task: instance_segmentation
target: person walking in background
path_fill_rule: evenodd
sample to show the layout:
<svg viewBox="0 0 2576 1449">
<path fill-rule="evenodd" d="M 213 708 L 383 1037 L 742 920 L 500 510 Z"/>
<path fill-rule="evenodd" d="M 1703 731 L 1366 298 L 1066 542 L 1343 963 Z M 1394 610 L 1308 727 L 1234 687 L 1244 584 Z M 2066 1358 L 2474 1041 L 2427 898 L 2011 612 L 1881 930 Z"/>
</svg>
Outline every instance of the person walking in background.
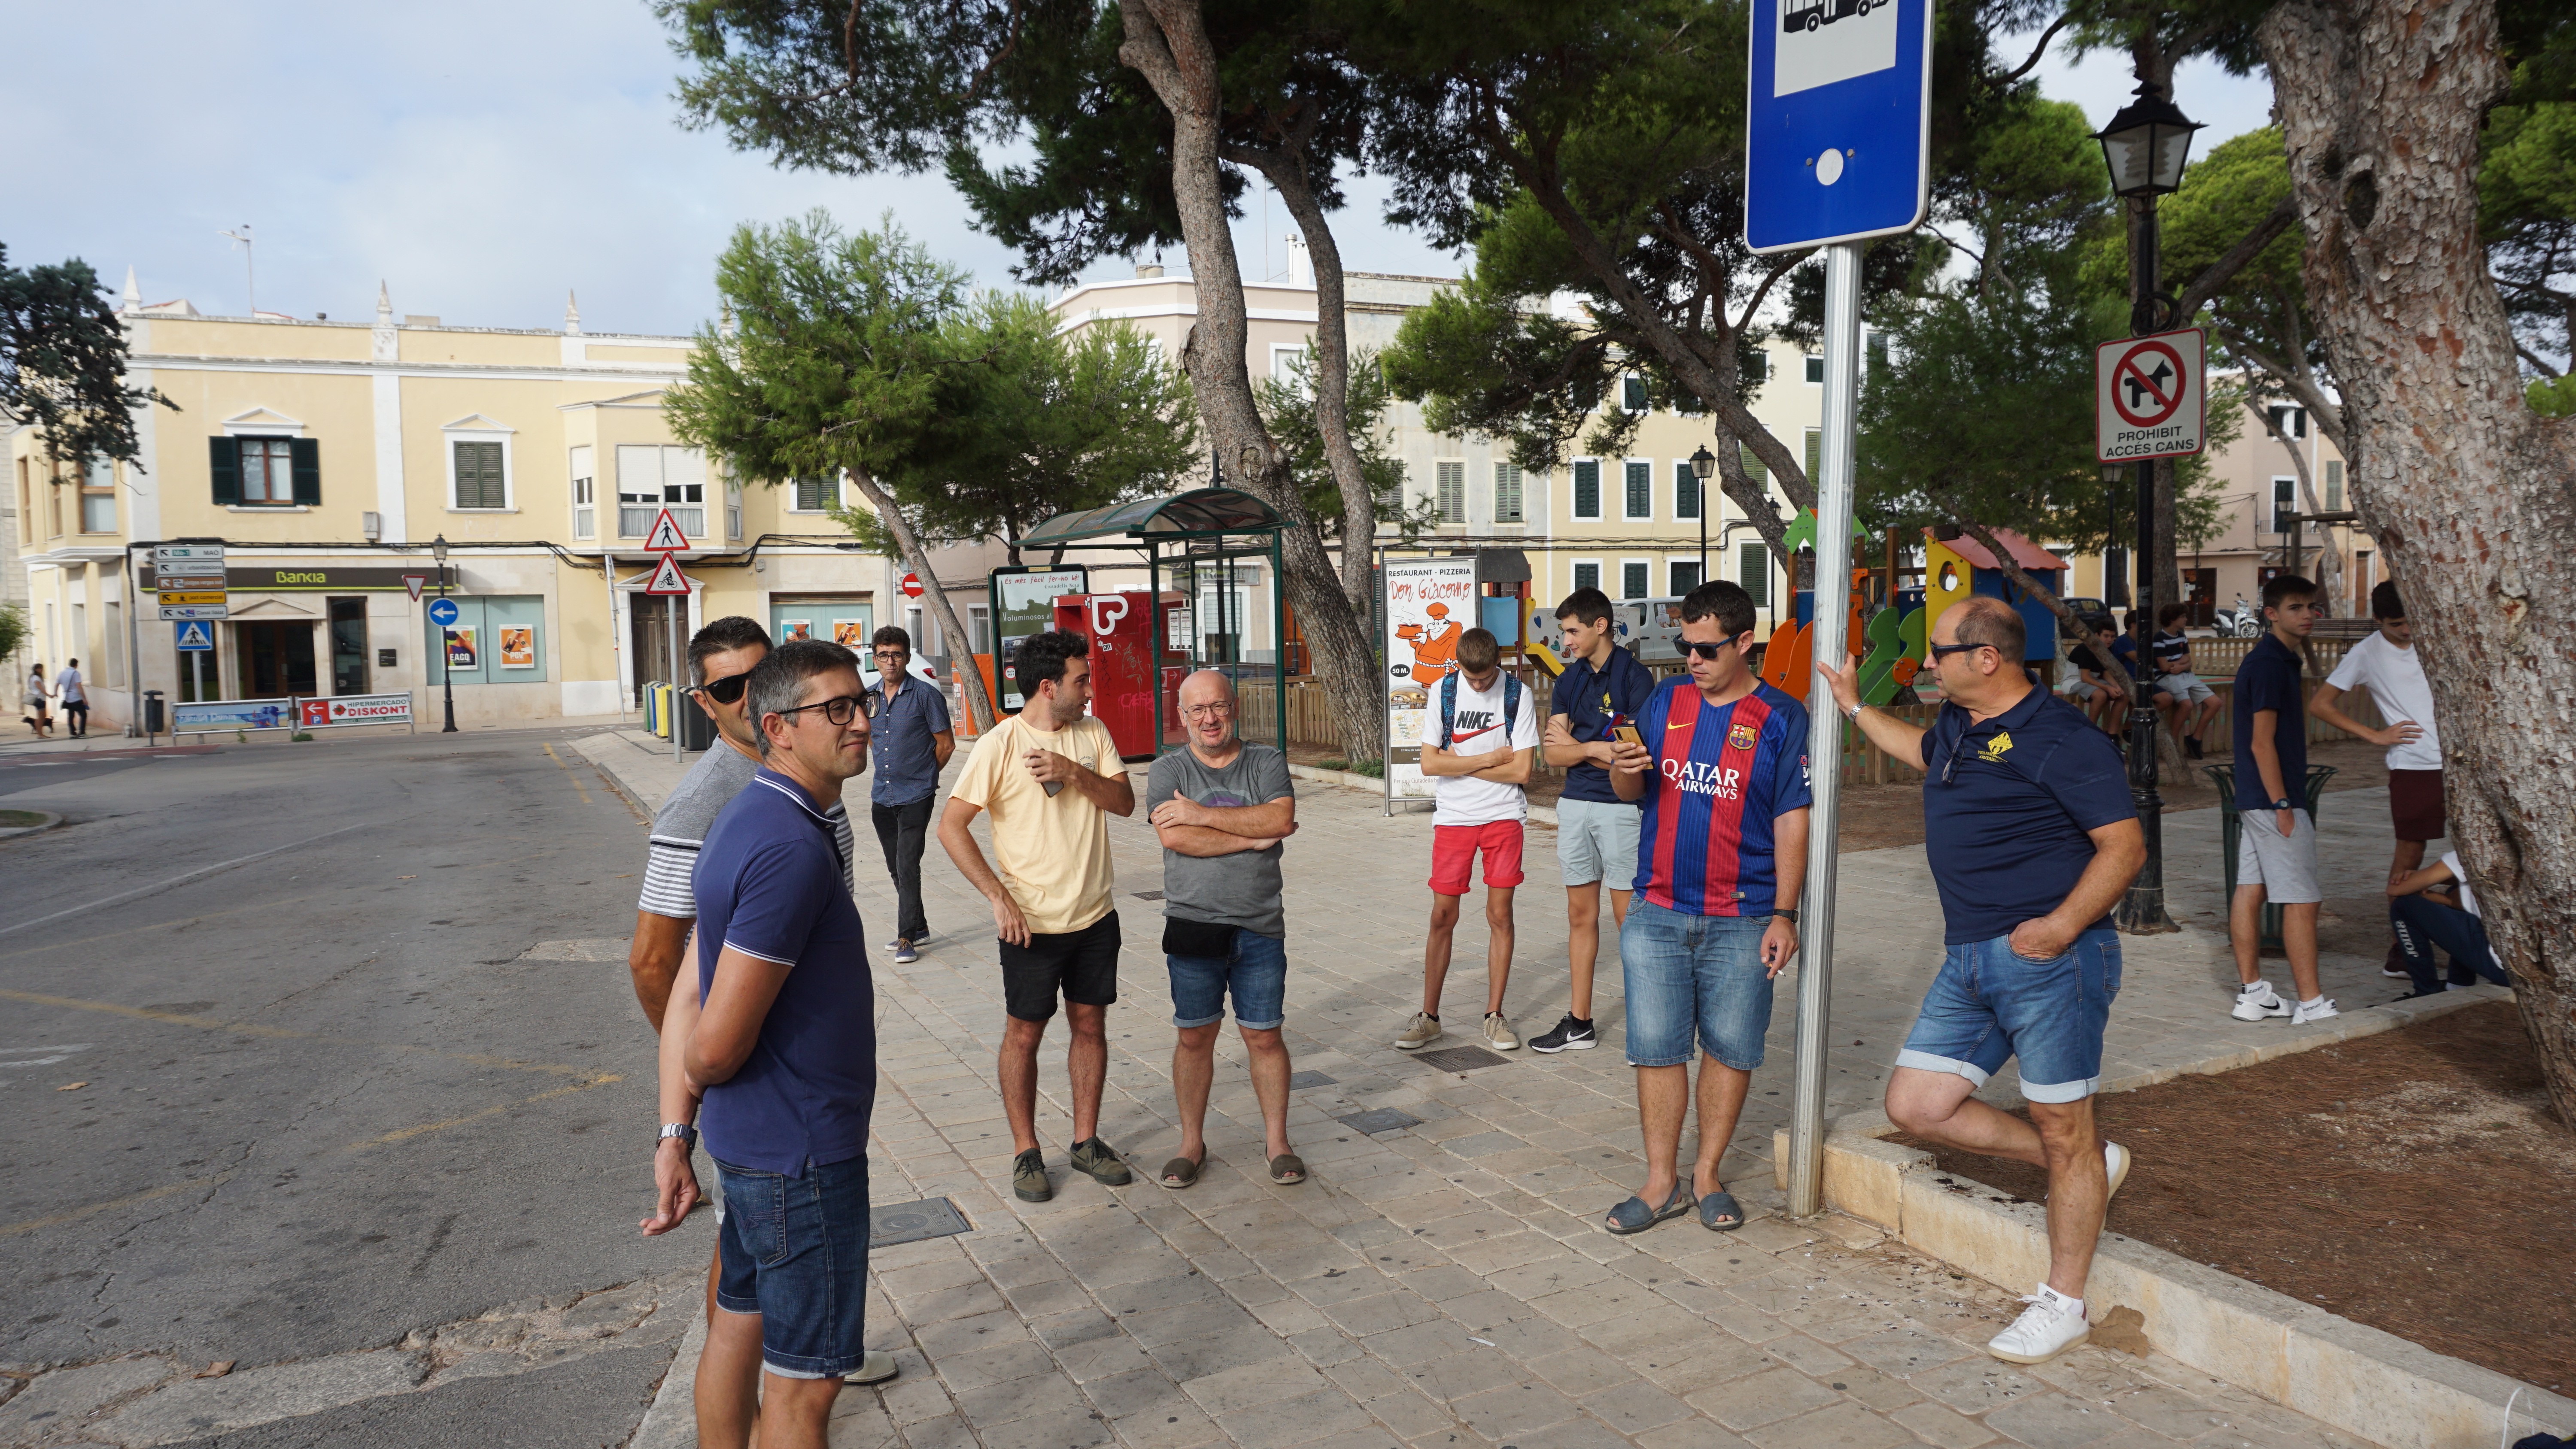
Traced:
<svg viewBox="0 0 2576 1449">
<path fill-rule="evenodd" d="M 642 1226 L 647 1237 L 677 1228 L 703 1196 L 694 1168 L 696 1096 L 686 1091 L 680 1055 L 697 1018 L 699 994 L 679 973 L 698 913 L 694 875 L 704 840 L 720 814 L 759 771 L 758 743 L 747 690 L 751 672 L 770 652 L 770 637 L 760 624 L 744 616 L 727 616 L 706 623 L 688 642 L 687 661 L 693 681 L 690 699 L 715 725 L 717 738 L 658 810 L 648 834 L 647 856 L 628 965 L 638 1004 L 661 1038 L 661 1133 L 656 1145 L 657 1210 Z M 848 1377 L 849 1382 L 874 1385 L 894 1378 L 899 1370 L 890 1353 L 873 1352 Z M 837 858 L 846 863 L 855 859 L 848 814 L 837 801 L 823 812 L 832 825 Z M 721 1266 L 720 1251 L 710 1262 L 706 1300 L 712 1323 Z M 845 863 L 843 889 L 852 883 Z"/>
<path fill-rule="evenodd" d="M 1457 670 L 1434 686 L 1420 747 L 1420 769 L 1436 781 L 1431 890 L 1434 896 L 1425 948 L 1423 1005 L 1394 1044 L 1401 1050 L 1417 1050 L 1443 1035 L 1439 1012 L 1457 919 L 1479 854 L 1482 858 L 1489 939 L 1487 1004 L 1479 1039 L 1498 1050 L 1516 1050 L 1520 1043 L 1503 1011 L 1514 941 L 1513 892 L 1524 879 L 1522 859 L 1527 808 L 1525 786 L 1540 737 L 1529 693 L 1501 669 L 1496 636 L 1481 628 L 1465 630 L 1457 645 Z"/>
<path fill-rule="evenodd" d="M 1568 1013 L 1555 1027 L 1529 1040 L 1531 1050 L 1541 1053 L 1591 1049 L 1599 1044 L 1592 1014 L 1602 892 L 1606 883 L 1616 930 L 1626 924 L 1638 851 L 1640 808 L 1617 794 L 1609 775 L 1616 729 L 1631 725 L 1655 690 L 1656 680 L 1631 652 L 1615 645 L 1612 603 L 1599 588 L 1583 588 L 1568 595 L 1555 612 L 1563 635 L 1566 667 L 1555 682 L 1544 736 L 1545 758 L 1566 768 L 1558 806 L 1557 854 L 1567 894 L 1570 997 Z"/>
<path fill-rule="evenodd" d="M 2163 715 L 2169 732 L 2181 741 L 2189 759 L 2204 757 L 2204 738 L 2220 707 L 2213 688 L 2194 673 L 2191 641 L 2184 627 L 2192 607 L 2185 602 L 2168 603 L 2158 609 L 2159 627 L 2151 642 L 2151 658 L 2154 674 L 2151 697 Z"/>
<path fill-rule="evenodd" d="M 1945 919 L 1946 956 L 1889 1078 L 1884 1104 L 1891 1120 L 1909 1133 L 1956 1148 L 2042 1166 L 2048 1171 L 2049 1270 L 2020 1316 L 1989 1343 L 1989 1354 L 2012 1363 L 2040 1363 L 2088 1339 L 2085 1288 L 2108 1202 L 2127 1173 L 2129 1153 L 2098 1136 L 2093 1109 L 2109 1009 L 2121 985 L 2121 951 L 2108 915 L 2145 864 L 2144 838 L 2117 747 L 2077 711 L 2029 684 L 2019 666 L 2027 639 L 2020 616 L 2001 600 L 1974 596 L 1952 606 L 1935 622 L 1929 651 L 1947 700 L 1928 732 L 1859 701 L 1854 669 L 1817 665 L 1837 704 L 1884 752 L 1922 767 L 1927 852 Z M 2029 1122 L 1976 1099 L 1975 1091 L 2015 1057 Z"/>
<path fill-rule="evenodd" d="M 880 682 L 870 696 L 875 773 L 871 788 L 871 815 L 898 898 L 897 928 L 887 947 L 895 964 L 907 964 L 918 959 L 918 948 L 929 936 L 921 889 L 921 866 L 941 772 L 956 746 L 945 702 L 937 689 L 907 676 L 912 657 L 910 636 L 902 627 L 886 626 L 876 630 L 870 645 Z"/>
<path fill-rule="evenodd" d="M 2385 749 L 2395 846 L 2389 876 L 2391 887 L 2422 867 L 2428 843 L 2447 834 L 2442 756 L 2432 694 L 2419 656 L 2412 643 L 2411 626 L 2395 582 L 2385 580 L 2374 587 L 2369 604 L 2378 631 L 2355 642 L 2309 703 L 2309 711 L 2326 723 Z M 2355 689 L 2366 690 L 2386 724 L 2375 730 L 2345 713 L 2339 701 Z M 2410 976 L 2409 961 L 2401 935 L 2382 967 L 2384 976 Z M 2424 978 L 2414 977 L 2420 993 Z"/>
<path fill-rule="evenodd" d="M 62 702 L 69 738 L 86 737 L 89 706 L 86 696 L 85 683 L 77 658 L 71 658 L 56 676 L 55 691 Z"/>
<path fill-rule="evenodd" d="M 727 1210 L 719 1230 L 720 1274 L 712 1320 L 694 1384 L 699 1444 L 709 1449 L 741 1449 L 756 1430 L 763 1449 L 825 1449 L 831 1407 L 845 1375 L 861 1369 L 870 1207 L 866 1153 L 877 1073 L 873 983 L 839 829 L 831 815 L 846 780 L 868 768 L 868 728 L 856 655 L 838 644 L 806 639 L 772 650 L 749 675 L 749 714 L 757 722 L 762 766 L 707 832 L 692 880 L 700 915 L 694 984 L 701 1000 L 680 1053 L 684 1091 L 697 1094 L 704 1142 L 718 1167 Z"/>
<path fill-rule="evenodd" d="M 2486 933 L 2474 891 L 2466 881 L 2462 861 L 2457 852 L 2447 852 L 2435 863 L 2391 879 L 2388 886 L 2392 927 L 2414 986 L 2410 998 L 2473 986 L 2480 977 L 2509 988 L 2512 984 Z M 2436 945 L 2450 956 L 2449 979 L 2444 981 L 2434 958 Z"/>
<path fill-rule="evenodd" d="M 52 727 L 48 687 L 44 675 L 43 665 L 39 662 L 33 665 L 22 694 L 22 702 L 28 713 L 25 720 L 36 738 L 50 737 Z"/>
<path fill-rule="evenodd" d="M 2264 584 L 2261 606 L 2268 630 L 2248 652 L 2235 677 L 2233 696 L 2234 798 L 2240 817 L 2237 883 L 2230 905 L 2230 936 L 2241 985 L 2230 1015 L 2247 1022 L 2288 1015 L 2294 1025 L 2338 1016 L 2336 1004 L 2323 996 L 2318 973 L 2317 929 L 2321 900 L 2315 827 L 2304 800 L 2307 786 L 2306 723 L 2300 649 L 2321 613 L 2312 581 L 2282 573 Z M 2267 901 L 2283 909 L 2282 937 L 2298 999 L 2296 1006 L 2282 1000 L 2263 977 L 2260 969 L 2261 909 Z"/>
<path fill-rule="evenodd" d="M 1071 1030 L 1068 1065 L 1073 1097 L 1071 1166 L 1107 1186 L 1131 1182 L 1130 1169 L 1097 1133 L 1107 1062 L 1105 1011 L 1116 1001 L 1121 925 L 1112 904 L 1113 878 L 1105 816 L 1133 814 L 1135 790 L 1106 725 L 1086 713 L 1092 690 L 1087 640 L 1051 629 L 1022 640 L 1014 667 L 1026 706 L 981 737 L 951 792 L 938 833 L 956 868 L 990 901 L 997 933 L 1007 1019 L 998 1057 L 998 1080 L 1014 1144 L 1013 1191 L 1019 1200 L 1042 1203 L 1053 1196 L 1035 1124 L 1037 1049 L 1061 997 Z M 998 875 L 976 844 L 970 826 L 978 813 L 989 813 Z"/>
<path fill-rule="evenodd" d="M 1680 605 L 1688 677 L 1666 681 L 1635 716 L 1634 737 L 1617 737 L 1611 779 L 1622 799 L 1644 800 L 1642 842 L 1631 879 L 1639 898 L 1621 932 L 1628 1060 L 1635 1072 L 1647 1176 L 1642 1191 L 1611 1209 L 1602 1226 L 1612 1234 L 1633 1234 L 1696 1207 L 1701 1225 L 1720 1232 L 1743 1226 L 1743 1208 L 1722 1185 L 1721 1164 L 1764 1050 L 1777 975 L 1798 949 L 1796 902 L 1802 888 L 1811 801 L 1805 707 L 1756 677 L 1749 662 L 1755 606 L 1739 584 L 1719 580 L 1695 588 Z M 1688 1185 L 1680 1177 L 1678 1151 L 1683 1120 L 1693 1102 L 1690 1065 L 1697 1038 L 1699 1146 Z"/>
<path fill-rule="evenodd" d="M 1165 882 L 1164 948 L 1178 1034 L 1173 1057 L 1173 1085 L 1183 1133 L 1178 1153 L 1161 1169 L 1161 1185 L 1178 1190 L 1194 1184 L 1208 1155 L 1204 1127 L 1222 1021 L 1230 997 L 1263 1121 L 1268 1176 L 1276 1185 L 1303 1182 L 1306 1169 L 1286 1136 L 1291 1062 L 1283 1037 L 1286 964 L 1282 869 L 1283 841 L 1296 830 L 1294 793 L 1284 753 L 1268 745 L 1243 742 L 1236 733 L 1237 702 L 1231 681 L 1219 671 L 1201 670 L 1183 679 L 1176 698 L 1188 748 L 1158 756 L 1149 773 L 1146 808 L 1163 850 Z"/>
</svg>

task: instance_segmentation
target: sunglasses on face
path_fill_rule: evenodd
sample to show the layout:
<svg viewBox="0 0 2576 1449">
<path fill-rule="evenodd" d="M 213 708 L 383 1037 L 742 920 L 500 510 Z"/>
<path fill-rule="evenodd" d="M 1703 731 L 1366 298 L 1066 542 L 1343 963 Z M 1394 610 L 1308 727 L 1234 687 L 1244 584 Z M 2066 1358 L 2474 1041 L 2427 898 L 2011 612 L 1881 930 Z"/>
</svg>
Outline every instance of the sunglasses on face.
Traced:
<svg viewBox="0 0 2576 1449">
<path fill-rule="evenodd" d="M 811 710 L 822 710 L 827 721 L 836 726 L 845 726 L 867 707 L 864 696 L 842 696 L 831 699 L 780 710 L 774 712 L 793 721 L 795 716 Z"/>
<path fill-rule="evenodd" d="M 696 690 L 719 704 L 732 705 L 741 699 L 747 687 L 748 671 L 744 673 L 706 682 Z"/>
<path fill-rule="evenodd" d="M 1994 646 L 1977 643 L 1955 643 L 1947 645 L 1933 644 L 1930 649 L 1931 656 L 1936 662 L 1940 659 L 1951 655 Z"/>
<path fill-rule="evenodd" d="M 1739 640 L 1711 641 L 1682 641 L 1682 647 L 1691 655 L 1704 660 L 1715 660 L 1725 651 L 1736 648 Z"/>
</svg>

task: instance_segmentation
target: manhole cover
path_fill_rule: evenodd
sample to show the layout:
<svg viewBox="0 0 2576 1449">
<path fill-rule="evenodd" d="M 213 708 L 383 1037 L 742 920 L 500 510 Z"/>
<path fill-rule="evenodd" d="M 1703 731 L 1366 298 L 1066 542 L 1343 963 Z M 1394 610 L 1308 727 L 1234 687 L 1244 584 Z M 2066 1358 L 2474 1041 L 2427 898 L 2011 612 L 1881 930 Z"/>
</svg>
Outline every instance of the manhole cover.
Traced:
<svg viewBox="0 0 2576 1449">
<path fill-rule="evenodd" d="M 1365 1134 L 1375 1134 L 1399 1130 L 1420 1124 L 1421 1119 L 1395 1108 L 1379 1108 L 1341 1116 L 1335 1119 Z"/>
<path fill-rule="evenodd" d="M 1412 1060 L 1444 1072 L 1464 1072 L 1506 1064 L 1506 1058 L 1482 1048 L 1473 1045 L 1413 1053 Z"/>
<path fill-rule="evenodd" d="M 1337 1079 L 1319 1071 L 1307 1070 L 1293 1072 L 1288 1084 L 1294 1090 L 1333 1085 L 1337 1084 Z"/>
<path fill-rule="evenodd" d="M 968 1232 L 971 1226 L 948 1199 L 942 1198 L 878 1207 L 871 1209 L 870 1248 L 879 1248 Z"/>
<path fill-rule="evenodd" d="M 1140 891 L 1131 893 L 1136 899 L 1154 901 L 1160 901 L 1165 899 L 1165 891 Z"/>
</svg>

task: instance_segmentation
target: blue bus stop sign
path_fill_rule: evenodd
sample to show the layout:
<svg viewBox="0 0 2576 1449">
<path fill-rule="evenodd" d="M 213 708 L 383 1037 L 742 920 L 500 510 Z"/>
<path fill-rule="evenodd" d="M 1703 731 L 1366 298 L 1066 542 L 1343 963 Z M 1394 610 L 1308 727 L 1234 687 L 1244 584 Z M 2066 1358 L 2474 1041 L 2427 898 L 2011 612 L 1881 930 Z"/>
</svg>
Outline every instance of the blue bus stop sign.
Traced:
<svg viewBox="0 0 2576 1449">
<path fill-rule="evenodd" d="M 460 619 L 461 612 L 457 604 L 452 600 L 443 598 L 434 601 L 428 608 L 428 617 L 432 623 L 442 628 L 453 626 Z"/>
<path fill-rule="evenodd" d="M 1932 0 L 1752 0 L 1748 75 L 1746 240 L 1757 254 L 1903 233 L 1923 222 L 1927 201 Z"/>
</svg>

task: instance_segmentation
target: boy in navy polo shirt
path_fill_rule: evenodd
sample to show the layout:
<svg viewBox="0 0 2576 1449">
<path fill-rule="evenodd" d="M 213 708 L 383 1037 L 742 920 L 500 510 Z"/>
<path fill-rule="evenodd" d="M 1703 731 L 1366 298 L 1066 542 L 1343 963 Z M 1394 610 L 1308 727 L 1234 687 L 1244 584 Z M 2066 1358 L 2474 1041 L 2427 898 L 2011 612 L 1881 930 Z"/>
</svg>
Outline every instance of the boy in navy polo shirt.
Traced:
<svg viewBox="0 0 2576 1449">
<path fill-rule="evenodd" d="M 2233 704 L 2234 794 L 2240 825 L 2236 885 L 2230 905 L 2230 934 L 2241 985 L 2230 1015 L 2245 1022 L 2288 1015 L 2294 1025 L 2338 1016 L 2334 1002 L 2323 997 L 2319 978 L 2317 933 L 2321 900 L 2315 827 L 2305 804 L 2307 773 L 2302 646 L 2321 613 L 2312 581 L 2283 573 L 2263 585 L 2262 610 L 2269 628 L 2250 650 L 2235 676 Z M 2259 963 L 2261 907 L 2268 901 L 2283 908 L 2283 940 L 2299 1002 L 2294 1010 L 2263 979 Z"/>
<path fill-rule="evenodd" d="M 1629 650 L 1617 646 L 1611 601 L 1596 587 L 1571 592 L 1555 611 L 1564 637 L 1566 667 L 1554 682 L 1543 744 L 1547 760 L 1567 767 L 1558 805 L 1557 853 L 1568 898 L 1570 1010 L 1557 1026 L 1528 1043 L 1538 1053 L 1591 1049 L 1599 1043 L 1590 1012 L 1599 938 L 1600 895 L 1605 881 L 1609 888 L 1615 927 L 1625 927 L 1638 848 L 1640 809 L 1617 795 L 1609 776 L 1615 726 L 1631 725 L 1656 688 L 1656 679 Z"/>
<path fill-rule="evenodd" d="M 2120 986 L 2120 950 L 2108 916 L 2144 863 L 2145 847 L 2116 745 L 2072 706 L 2031 685 L 2021 667 L 2027 640 L 2020 616 L 2001 600 L 1976 596 L 1951 606 L 1934 624 L 1930 653 L 1946 702 L 1929 732 L 1859 703 L 1855 674 L 1817 662 L 1838 704 L 1883 751 L 1924 767 L 1926 850 L 1945 913 L 1947 955 L 1889 1079 L 1885 1107 L 1894 1124 L 1922 1138 L 2047 1168 L 2051 1268 L 2022 1315 L 1987 1345 L 1991 1355 L 2015 1363 L 2041 1363 L 2090 1336 L 2082 1296 L 2107 1203 L 2127 1171 L 2128 1151 L 2098 1139 L 2092 1109 L 2109 1006 Z M 2029 1123 L 1974 1098 L 1976 1089 L 2017 1056 Z"/>
<path fill-rule="evenodd" d="M 1721 1186 L 1720 1165 L 1765 1046 L 1776 976 L 1797 950 L 1795 902 L 1802 887 L 1811 796 L 1807 768 L 1808 714 L 1798 701 L 1757 680 L 1748 662 L 1755 609 L 1745 589 L 1718 580 L 1695 588 L 1682 602 L 1680 639 L 1690 673 L 1661 686 L 1635 719 L 1640 741 L 1616 740 L 1611 780 L 1622 799 L 1646 802 L 1633 886 L 1639 896 L 1621 932 L 1628 1060 L 1635 1070 L 1648 1177 L 1644 1190 L 1613 1208 L 1603 1223 L 1611 1234 L 1632 1234 L 1696 1207 L 1702 1226 L 1724 1232 L 1743 1225 L 1742 1206 Z M 1697 1090 L 1699 1145 L 1691 1184 L 1680 1181 L 1677 1144 L 1691 1093 L 1689 1073 L 1694 1035 L 1702 1058 Z"/>
<path fill-rule="evenodd" d="M 701 1098 L 699 1130 L 720 1171 L 727 1208 L 720 1231 L 717 1303 L 695 1387 L 699 1442 L 708 1447 L 746 1445 L 756 1417 L 765 1449 L 821 1449 L 841 1376 L 860 1366 L 869 1203 L 865 1154 L 876 1076 L 873 990 L 861 920 L 847 888 L 847 867 L 826 810 L 867 763 L 869 730 L 855 656 L 839 645 L 809 640 L 782 644 L 751 671 L 747 690 L 764 764 L 709 830 L 694 873 L 701 1007 L 682 1052 L 685 1081 Z"/>
</svg>

